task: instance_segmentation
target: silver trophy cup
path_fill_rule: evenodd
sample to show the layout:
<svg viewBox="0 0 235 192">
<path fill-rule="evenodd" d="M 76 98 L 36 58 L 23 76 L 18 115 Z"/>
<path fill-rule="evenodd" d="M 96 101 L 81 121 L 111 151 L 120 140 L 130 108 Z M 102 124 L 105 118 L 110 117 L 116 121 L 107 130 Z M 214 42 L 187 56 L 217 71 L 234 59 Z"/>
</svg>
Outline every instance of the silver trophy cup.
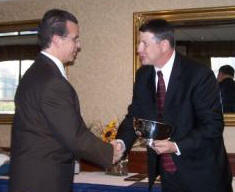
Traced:
<svg viewBox="0 0 235 192">
<path fill-rule="evenodd" d="M 158 139 L 159 140 L 165 139 L 169 138 L 172 130 L 172 127 L 168 124 L 160 122 L 143 119 L 137 118 L 139 119 L 135 119 L 134 117 L 133 123 L 136 135 L 145 139 L 146 139 L 146 143 L 148 146 L 152 146 L 154 140 Z"/>
</svg>

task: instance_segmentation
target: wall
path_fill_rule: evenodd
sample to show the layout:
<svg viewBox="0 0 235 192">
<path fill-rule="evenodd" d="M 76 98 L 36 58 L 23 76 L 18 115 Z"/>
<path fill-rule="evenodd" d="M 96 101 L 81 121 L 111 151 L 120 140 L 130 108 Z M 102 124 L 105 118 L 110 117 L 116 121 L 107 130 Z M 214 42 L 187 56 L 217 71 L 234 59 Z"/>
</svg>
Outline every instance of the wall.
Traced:
<svg viewBox="0 0 235 192">
<path fill-rule="evenodd" d="M 157 0 L 127 0 L 123 1 L 117 0 L 68 0 L 64 1 L 54 0 L 49 1 L 43 0 L 37 1 L 27 0 L 13 1 L 0 3 L 0 22 L 5 22 L 23 20 L 37 19 L 41 18 L 44 12 L 51 8 L 61 8 L 69 10 L 79 17 L 81 29 L 81 37 L 82 51 L 75 63 L 75 65 L 69 68 L 69 78 L 79 95 L 82 113 L 84 118 L 88 125 L 93 121 L 99 121 L 106 123 L 110 120 L 115 118 L 122 119 L 126 112 L 127 108 L 132 96 L 133 74 L 133 18 L 133 12 L 140 11 L 165 10 L 170 9 L 196 8 L 205 7 L 228 6 L 235 5 L 234 0 L 173 0 L 175 1 L 167 0 L 163 1 Z M 225 130 L 225 139 L 227 148 L 229 152 L 235 152 L 235 148 L 231 141 L 232 134 L 235 137 L 235 129 L 229 128 Z M 0 145 L 9 145 L 9 126 L 0 126 Z"/>
</svg>

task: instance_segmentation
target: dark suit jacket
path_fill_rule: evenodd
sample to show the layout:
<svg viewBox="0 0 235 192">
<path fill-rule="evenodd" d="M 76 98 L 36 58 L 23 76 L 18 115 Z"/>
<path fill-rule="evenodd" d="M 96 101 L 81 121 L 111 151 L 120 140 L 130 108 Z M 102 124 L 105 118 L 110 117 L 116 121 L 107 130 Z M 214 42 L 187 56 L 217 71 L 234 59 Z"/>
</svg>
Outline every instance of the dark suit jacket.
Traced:
<svg viewBox="0 0 235 192">
<path fill-rule="evenodd" d="M 74 89 L 69 83 L 61 74 L 55 63 L 44 55 L 40 54 L 36 59 L 34 63 L 25 74 L 19 84 L 15 98 L 16 109 L 12 131 L 11 160 L 10 177 L 10 192 L 69 192 L 72 184 L 74 167 L 74 158 L 78 159 L 82 158 L 97 164 L 103 167 L 110 167 L 112 163 L 112 146 L 102 142 L 91 133 L 88 130 L 80 114 L 78 99 Z"/>
<path fill-rule="evenodd" d="M 223 137 L 223 119 L 220 101 L 219 91 L 215 77 L 212 71 L 205 67 L 177 54 L 174 63 L 167 90 L 164 108 L 163 121 L 170 124 L 174 129 L 171 136 L 171 140 L 176 142 L 182 155 L 171 154 L 178 169 L 179 174 L 186 188 L 193 192 L 226 192 L 231 191 L 231 182 L 232 178 L 224 146 Z M 118 132 L 117 138 L 122 139 L 126 145 L 128 152 L 136 138 L 133 127 L 133 117 L 147 119 L 156 121 L 157 116 L 156 101 L 155 71 L 153 66 L 143 66 L 138 70 L 134 87 L 132 104 L 128 107 L 128 114 L 120 126 Z M 153 178 L 160 174 L 160 169 L 159 156 L 152 150 L 148 148 L 148 169 L 150 186 L 153 182 Z M 151 158 L 156 155 L 158 158 Z"/>
<path fill-rule="evenodd" d="M 223 110 L 225 113 L 230 112 L 235 112 L 235 82 L 234 80 L 230 78 L 226 78 L 221 82 L 219 83 L 220 87 L 221 95 L 223 106 Z"/>
</svg>

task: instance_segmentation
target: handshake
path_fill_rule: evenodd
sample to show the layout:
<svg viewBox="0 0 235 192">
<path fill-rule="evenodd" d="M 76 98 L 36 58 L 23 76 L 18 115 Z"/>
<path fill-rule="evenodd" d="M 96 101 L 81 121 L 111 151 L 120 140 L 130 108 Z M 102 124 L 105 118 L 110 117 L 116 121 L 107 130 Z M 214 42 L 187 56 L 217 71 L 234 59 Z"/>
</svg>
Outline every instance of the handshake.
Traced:
<svg viewBox="0 0 235 192">
<path fill-rule="evenodd" d="M 121 140 L 114 140 L 110 142 L 112 144 L 113 148 L 113 161 L 112 163 L 114 164 L 118 162 L 121 158 L 122 157 L 125 150 L 125 145 L 123 141 Z"/>
</svg>

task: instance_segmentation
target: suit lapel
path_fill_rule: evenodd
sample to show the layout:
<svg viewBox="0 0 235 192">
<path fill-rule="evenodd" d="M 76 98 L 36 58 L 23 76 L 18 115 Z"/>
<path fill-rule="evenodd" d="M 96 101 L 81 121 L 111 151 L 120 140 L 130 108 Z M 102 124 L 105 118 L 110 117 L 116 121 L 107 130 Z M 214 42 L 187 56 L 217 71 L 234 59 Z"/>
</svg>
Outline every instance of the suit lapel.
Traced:
<svg viewBox="0 0 235 192">
<path fill-rule="evenodd" d="M 41 65 L 47 65 L 51 67 L 49 68 L 52 68 L 54 72 L 57 76 L 63 77 L 59 69 L 54 62 L 55 61 L 53 61 L 48 57 L 44 55 L 41 53 L 40 53 L 38 57 L 39 61 L 38 63 Z"/>
<path fill-rule="evenodd" d="M 150 120 L 156 120 L 157 116 L 157 112 L 156 97 L 156 85 L 155 81 L 156 73 L 154 67 L 152 67 L 151 70 L 151 74 L 149 79 L 148 80 L 147 85 L 147 89 L 146 94 L 145 92 L 147 103 L 148 101 L 149 110 L 147 110 L 148 114 L 146 114 L 147 116 L 146 118 Z M 150 95 L 150 99 L 149 97 Z"/>
<path fill-rule="evenodd" d="M 73 87 L 70 83 L 61 73 L 59 69 L 56 65 L 53 60 L 52 60 L 48 57 L 41 53 L 38 56 L 38 58 L 39 62 L 37 62 L 41 65 L 47 65 L 51 67 L 49 68 L 52 68 L 54 72 L 54 74 L 58 77 L 59 77 L 65 81 L 71 89 L 72 90 L 74 95 L 75 95 L 75 100 L 78 100 L 76 92 Z"/>
<path fill-rule="evenodd" d="M 175 59 L 173 66 L 167 90 L 166 95 L 164 107 L 164 118 L 166 121 L 169 120 L 167 117 L 168 112 L 167 111 L 171 110 L 172 105 L 173 107 L 174 101 L 174 95 L 176 94 L 180 87 L 180 79 L 182 68 L 181 62 L 181 58 L 177 53 Z"/>
</svg>

